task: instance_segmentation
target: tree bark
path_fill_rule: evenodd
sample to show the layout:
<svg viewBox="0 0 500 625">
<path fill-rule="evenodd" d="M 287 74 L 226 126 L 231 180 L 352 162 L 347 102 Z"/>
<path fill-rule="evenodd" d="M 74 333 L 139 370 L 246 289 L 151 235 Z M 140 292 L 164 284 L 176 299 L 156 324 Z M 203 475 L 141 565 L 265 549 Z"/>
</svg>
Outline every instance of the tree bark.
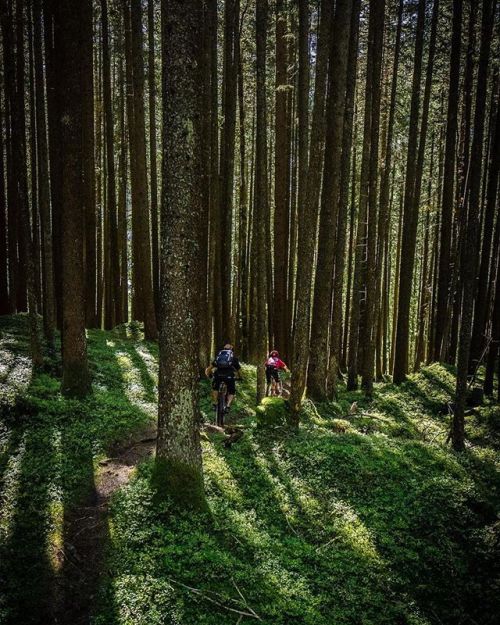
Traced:
<svg viewBox="0 0 500 625">
<path fill-rule="evenodd" d="M 222 123 L 220 145 L 219 230 L 218 234 L 219 260 L 217 267 L 219 274 L 219 283 L 215 293 L 216 298 L 220 298 L 220 311 L 226 327 L 219 327 L 220 335 L 216 337 L 219 344 L 228 341 L 233 342 L 235 333 L 233 312 L 231 307 L 232 267 L 233 192 L 234 180 L 235 140 L 237 88 L 237 66 L 235 60 L 235 40 L 238 35 L 239 21 L 239 0 L 227 0 L 225 4 L 224 23 L 224 52 L 222 94 Z"/>
<path fill-rule="evenodd" d="M 330 337 L 329 372 L 329 396 L 334 395 L 336 391 L 337 377 L 341 365 L 343 321 L 342 316 L 346 247 L 349 193 L 349 181 L 351 174 L 351 151 L 353 155 L 353 173 L 355 168 L 355 146 L 353 142 L 353 130 L 356 84 L 359 32 L 360 0 L 354 0 L 351 16 L 347 73 L 346 99 L 342 140 L 341 180 L 340 184 L 339 205 L 336 232 L 335 255 Z M 352 257 L 353 228 L 354 226 L 352 217 L 348 257 L 349 261 Z M 350 264 L 349 262 L 346 302 L 350 302 Z M 355 178 L 353 176 L 352 185 L 354 194 L 355 184 Z"/>
<path fill-rule="evenodd" d="M 192 278 L 199 272 L 200 212 L 199 182 L 200 150 L 199 124 L 202 113 L 199 86 L 200 81 L 198 40 L 202 27 L 202 7 L 199 1 L 186 3 L 181 0 L 162 0 L 162 94 L 164 129 L 163 136 L 163 175 L 161 217 L 161 312 L 158 434 L 156 467 L 159 492 L 165 491 L 186 507 L 205 508 L 199 431 L 200 417 L 198 399 L 198 365 L 199 281 Z"/>
<path fill-rule="evenodd" d="M 409 328 L 410 318 L 410 304 L 414 258 L 416 218 L 414 200 L 416 175 L 418 140 L 418 124 L 420 104 L 421 78 L 426 0 L 419 0 L 418 7 L 412 88 L 407 155 L 403 215 L 402 248 L 405 252 L 401 256 L 399 274 L 398 305 L 394 360 L 393 379 L 395 383 L 399 384 L 405 380 L 408 369 Z"/>
<path fill-rule="evenodd" d="M 496 70 L 493 83 L 490 112 L 490 148 L 487 166 L 487 177 L 483 186 L 486 193 L 486 198 L 482 231 L 483 231 L 479 271 L 477 283 L 477 293 L 474 310 L 474 320 L 469 368 L 472 374 L 481 365 L 486 339 L 486 329 L 490 310 L 488 297 L 491 272 L 494 260 L 492 253 L 492 246 L 494 227 L 495 212 L 498 212 L 498 186 L 500 162 L 500 107 L 498 101 L 498 70 Z"/>
<path fill-rule="evenodd" d="M 482 166 L 482 157 L 488 69 L 496 0 L 483 0 L 482 11 L 481 41 L 477 76 L 473 139 L 472 140 L 468 181 L 467 215 L 466 226 L 463 233 L 464 241 L 461 268 L 463 291 L 461 318 L 457 358 L 457 376 L 454 412 L 452 427 L 452 445 L 457 452 L 465 449 L 464 413 L 468 387 L 467 383 L 472 324 L 474 284 L 477 276 L 479 221 L 479 207 Z"/>
<path fill-rule="evenodd" d="M 273 305 L 274 313 L 274 324 L 273 331 L 274 347 L 281 351 L 285 360 L 288 356 L 286 351 L 288 344 L 288 326 L 290 315 L 288 309 L 289 305 L 287 289 L 288 275 L 288 264 L 290 227 L 289 218 L 289 189 L 288 185 L 289 153 L 288 143 L 289 135 L 287 124 L 288 87 L 287 22 L 284 0 L 276 0 L 276 33 L 275 52 L 276 62 L 275 85 L 275 126 L 274 175 L 274 244 L 273 248 L 274 262 L 274 301 Z"/>
<path fill-rule="evenodd" d="M 58 15 L 61 42 L 60 76 L 64 89 L 61 94 L 60 111 L 61 156 L 62 168 L 61 206 L 62 252 L 64 260 L 62 267 L 63 290 L 62 295 L 63 312 L 62 345 L 63 370 L 62 391 L 67 396 L 81 396 L 87 394 L 90 389 L 85 330 L 84 234 L 84 218 L 83 207 L 84 183 L 82 179 L 83 164 L 82 127 L 82 105 L 80 76 L 83 64 L 81 50 L 89 33 L 83 27 L 82 22 L 90 0 L 69 0 L 60 5 Z"/>
<path fill-rule="evenodd" d="M 133 98 L 133 120 L 131 138 L 133 145 L 131 164 L 132 218 L 132 252 L 134 273 L 133 278 L 133 296 L 136 301 L 135 309 L 140 321 L 144 321 L 144 328 L 145 338 L 149 340 L 157 339 L 157 330 L 153 291 L 151 257 L 150 216 L 148 201 L 148 186 L 146 162 L 145 122 L 144 105 L 144 79 L 142 7 L 141 0 L 131 0 L 130 23 L 130 44 L 132 72 Z"/>
<path fill-rule="evenodd" d="M 108 281 L 105 285 L 105 328 L 110 329 L 114 327 L 120 317 L 120 270 L 118 228 L 114 147 L 114 121 L 111 88 L 111 63 L 109 43 L 108 7 L 107 0 L 101 0 L 103 67 L 103 100 L 105 120 L 106 159 L 107 167 L 107 178 L 106 210 L 108 222 L 108 234 L 105 251 L 108 258 L 104 261 L 109 265 Z"/>
<path fill-rule="evenodd" d="M 449 75 L 449 84 L 446 129 L 446 139 L 444 163 L 444 173 L 441 206 L 441 221 L 436 309 L 434 322 L 435 328 L 433 351 L 433 360 L 440 360 L 442 356 L 442 347 L 446 317 L 449 313 L 450 281 L 451 244 L 456 155 L 456 138 L 458 126 L 458 112 L 461 46 L 462 0 L 454 0 Z"/>
<path fill-rule="evenodd" d="M 329 71 L 329 93 L 327 102 L 325 151 L 319 227 L 317 261 L 314 288 L 314 297 L 311 330 L 311 346 L 308 377 L 308 392 L 314 398 L 320 400 L 328 397 L 329 343 L 329 332 L 333 279 L 336 228 L 339 209 L 339 200 L 341 171 L 342 139 L 345 103 L 349 36 L 351 20 L 352 0 L 338 0 L 335 11 Z"/>
<path fill-rule="evenodd" d="M 42 13 L 41 0 L 34 0 L 33 4 L 34 20 L 34 63 L 36 102 L 36 115 L 38 158 L 37 162 L 38 172 L 38 199 L 41 223 L 42 254 L 43 310 L 43 324 L 45 338 L 50 349 L 54 348 L 55 308 L 53 262 L 52 233 L 50 214 L 50 201 L 48 155 L 45 96 L 44 81 L 44 62 L 42 48 Z"/>
<path fill-rule="evenodd" d="M 266 59 L 268 4 L 267 0 L 261 0 L 256 5 L 256 136 L 254 218 L 256 222 L 256 238 L 255 245 L 257 261 L 255 266 L 257 293 L 256 342 L 257 370 L 257 387 L 256 400 L 259 404 L 265 393 L 265 374 L 263 365 L 267 352 L 268 327 L 267 308 L 266 235 L 266 222 L 269 218 L 268 212 L 267 179 L 267 132 Z"/>
</svg>

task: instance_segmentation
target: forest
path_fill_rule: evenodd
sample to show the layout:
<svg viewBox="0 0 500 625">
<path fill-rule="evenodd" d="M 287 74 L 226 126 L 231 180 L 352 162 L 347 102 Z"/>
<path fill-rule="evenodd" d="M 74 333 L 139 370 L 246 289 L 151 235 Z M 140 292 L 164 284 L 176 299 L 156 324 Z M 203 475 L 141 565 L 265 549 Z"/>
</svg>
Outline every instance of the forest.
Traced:
<svg viewBox="0 0 500 625">
<path fill-rule="evenodd" d="M 493 625 L 500 620 L 500 7 L 495 0 L 0 0 L 0 625 L 227 625 L 259 621 L 268 625 Z"/>
</svg>

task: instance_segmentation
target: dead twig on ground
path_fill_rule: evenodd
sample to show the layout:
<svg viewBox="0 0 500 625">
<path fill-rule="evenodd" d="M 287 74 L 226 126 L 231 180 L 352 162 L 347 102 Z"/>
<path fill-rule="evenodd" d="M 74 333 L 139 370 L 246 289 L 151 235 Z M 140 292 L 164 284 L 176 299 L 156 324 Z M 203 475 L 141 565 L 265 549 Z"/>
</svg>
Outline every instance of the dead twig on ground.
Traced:
<svg viewBox="0 0 500 625">
<path fill-rule="evenodd" d="M 189 586 L 172 578 L 167 576 L 166 579 L 172 583 L 186 589 L 196 595 L 221 608 L 237 614 L 243 617 L 253 618 L 260 621 L 263 620 L 247 605 L 243 606 L 249 611 L 240 610 L 229 606 L 211 597 L 200 589 Z M 222 597 L 219 593 L 211 592 L 217 596 Z M 238 603 L 235 599 L 229 599 L 234 603 Z"/>
</svg>

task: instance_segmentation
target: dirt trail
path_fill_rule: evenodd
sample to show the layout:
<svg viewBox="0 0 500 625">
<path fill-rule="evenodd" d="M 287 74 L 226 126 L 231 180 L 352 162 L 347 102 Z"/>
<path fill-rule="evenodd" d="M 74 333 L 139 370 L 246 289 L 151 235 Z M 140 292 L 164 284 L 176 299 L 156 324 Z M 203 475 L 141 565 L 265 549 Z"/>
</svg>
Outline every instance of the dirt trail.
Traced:
<svg viewBox="0 0 500 625">
<path fill-rule="evenodd" d="M 59 571 L 54 600 L 54 622 L 58 625 L 88 625 L 95 604 L 100 576 L 106 573 L 105 568 L 106 549 L 110 538 L 108 525 L 109 505 L 111 496 L 128 482 L 135 467 L 143 460 L 154 455 L 156 440 L 156 427 L 151 425 L 126 443 L 116 447 L 109 457 L 100 462 L 100 469 L 91 494 L 85 504 L 72 509 L 64 518 L 64 546 L 58 551 Z"/>
</svg>

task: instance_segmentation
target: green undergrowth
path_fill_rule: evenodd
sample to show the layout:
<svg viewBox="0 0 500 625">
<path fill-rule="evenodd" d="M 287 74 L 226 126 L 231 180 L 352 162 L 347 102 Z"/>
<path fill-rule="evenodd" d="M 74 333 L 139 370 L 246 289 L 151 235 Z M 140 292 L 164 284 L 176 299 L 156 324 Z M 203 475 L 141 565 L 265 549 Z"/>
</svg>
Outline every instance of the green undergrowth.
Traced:
<svg viewBox="0 0 500 625">
<path fill-rule="evenodd" d="M 208 512 L 182 511 L 177 502 L 156 498 L 153 462 L 141 463 L 129 484 L 114 495 L 109 519 L 107 553 L 92 625 L 218 625 L 257 622 L 273 625 L 442 625 L 494 625 L 500 611 L 500 483 L 499 472 L 500 414 L 498 405 L 487 402 L 467 418 L 468 451 L 458 456 L 446 443 L 450 417 L 447 409 L 454 387 L 453 369 L 432 364 L 400 386 L 376 384 L 373 401 L 367 401 L 361 393 L 341 390 L 336 401 L 319 404 L 306 400 L 298 433 L 283 426 L 286 404 L 274 398 L 260 412 L 278 414 L 278 422 L 258 428 L 255 407 L 255 368 L 244 366 L 242 383 L 230 419 L 244 427 L 244 437 L 228 449 L 219 437 L 203 437 L 203 463 Z M 49 594 L 59 573 L 53 551 L 64 542 L 64 514 L 94 481 L 99 460 L 115 444 L 147 424 L 154 416 L 157 346 L 142 342 L 134 326 L 111 332 L 89 332 L 89 352 L 94 379 L 94 395 L 82 403 L 62 400 L 55 372 L 37 375 L 34 380 L 21 380 L 26 346 L 22 319 L 0 320 L 1 349 L 15 356 L 15 390 L 3 393 L 4 388 L 13 386 L 2 368 L 3 421 L 1 457 L 0 572 L 8 579 L 5 598 L 0 604 L 0 624 L 12 616 L 16 601 L 35 611 Z M 204 420 L 213 420 L 208 380 L 201 383 L 201 407 Z"/>
</svg>

